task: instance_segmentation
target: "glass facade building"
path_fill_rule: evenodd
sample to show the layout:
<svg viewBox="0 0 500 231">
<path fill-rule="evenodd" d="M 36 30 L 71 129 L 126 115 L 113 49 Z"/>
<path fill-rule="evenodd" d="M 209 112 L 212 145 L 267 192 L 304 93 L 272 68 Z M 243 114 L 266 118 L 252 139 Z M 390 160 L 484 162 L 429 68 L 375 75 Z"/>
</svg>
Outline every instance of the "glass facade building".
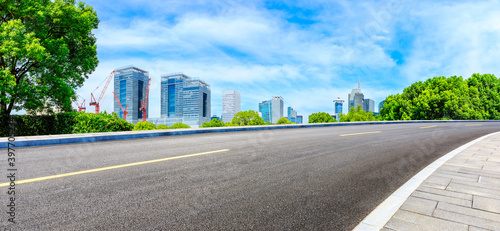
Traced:
<svg viewBox="0 0 500 231">
<path fill-rule="evenodd" d="M 114 79 L 114 92 L 119 100 L 123 108 L 127 107 L 128 114 L 127 115 L 127 121 L 131 123 L 136 123 L 143 120 L 143 113 L 139 110 L 141 105 L 141 100 L 144 100 L 149 76 L 148 72 L 139 68 L 132 66 L 126 66 L 115 70 Z M 115 99 L 114 104 L 114 112 L 121 118 L 123 118 L 123 112 L 118 104 L 118 103 Z M 147 114 L 149 114 L 149 105 L 146 109 Z"/>
<path fill-rule="evenodd" d="M 234 90 L 229 90 L 231 91 L 223 91 L 222 96 L 222 107 L 223 105 L 222 114 L 222 121 L 225 122 L 231 122 L 235 114 L 239 112 L 241 109 L 241 97 L 240 93 Z"/>
<path fill-rule="evenodd" d="M 375 104 L 374 100 L 368 99 L 364 99 L 363 106 L 363 110 L 367 112 L 374 112 L 374 106 Z"/>
<path fill-rule="evenodd" d="M 382 109 L 385 102 L 385 100 L 381 101 L 378 105 L 379 113 L 380 113 Z"/>
<path fill-rule="evenodd" d="M 296 123 L 298 124 L 302 124 L 303 122 L 303 116 L 302 115 L 298 115 L 296 118 Z"/>
<path fill-rule="evenodd" d="M 288 114 L 287 119 L 290 121 L 294 123 L 296 123 L 297 113 L 292 107 L 288 107 Z"/>
<path fill-rule="evenodd" d="M 261 116 L 265 122 L 270 122 L 271 120 L 271 112 L 270 101 L 264 101 L 261 103 L 259 103 L 259 112 L 261 115 Z"/>
<path fill-rule="evenodd" d="M 192 78 L 181 73 L 173 73 L 175 74 L 161 75 L 161 118 L 156 120 L 161 124 L 165 124 L 170 125 L 176 122 L 181 122 L 189 125 L 193 127 L 201 126 L 205 122 L 209 122 L 211 113 L 211 90 L 209 85 L 201 80 Z"/>
</svg>

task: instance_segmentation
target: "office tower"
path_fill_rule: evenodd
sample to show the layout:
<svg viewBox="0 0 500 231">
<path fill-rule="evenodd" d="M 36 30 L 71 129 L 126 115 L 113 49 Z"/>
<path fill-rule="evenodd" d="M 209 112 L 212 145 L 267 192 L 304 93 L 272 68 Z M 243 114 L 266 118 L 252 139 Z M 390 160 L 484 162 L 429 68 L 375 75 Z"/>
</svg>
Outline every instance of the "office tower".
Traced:
<svg viewBox="0 0 500 231">
<path fill-rule="evenodd" d="M 282 97 L 280 96 L 273 96 L 271 100 L 263 101 L 259 105 L 259 111 L 262 115 L 262 119 L 263 118 L 265 122 L 268 122 L 276 124 L 277 122 L 284 114 L 283 109 L 284 111 L 284 101 Z"/>
<path fill-rule="evenodd" d="M 210 85 L 201 80 L 190 77 L 181 73 L 172 73 L 174 74 L 162 75 L 161 78 L 161 118 L 160 123 L 170 125 L 176 122 L 181 122 L 189 125 L 192 127 L 196 127 L 200 126 L 205 122 L 209 122 L 211 113 L 211 92 Z"/>
<path fill-rule="evenodd" d="M 341 113 L 342 113 L 344 100 L 341 100 L 339 96 L 338 99 L 333 101 L 335 106 L 335 114 L 337 115 Z"/>
<path fill-rule="evenodd" d="M 384 100 L 380 102 L 378 106 L 379 110 L 379 114 L 380 113 L 382 109 L 385 102 L 385 100 Z"/>
<path fill-rule="evenodd" d="M 298 124 L 302 124 L 303 122 L 303 116 L 302 115 L 298 115 L 296 118 L 296 123 Z"/>
<path fill-rule="evenodd" d="M 288 107 L 288 117 L 287 115 L 288 120 L 294 123 L 296 122 L 297 114 L 298 113 L 294 110 L 293 109 L 292 107 Z"/>
<path fill-rule="evenodd" d="M 261 103 L 259 103 L 259 114 L 262 114 L 260 115 L 266 123 L 271 121 L 271 112 L 270 101 L 264 101 Z"/>
<path fill-rule="evenodd" d="M 363 108 L 364 111 L 369 112 L 374 112 L 374 100 L 368 99 L 364 99 Z"/>
<path fill-rule="evenodd" d="M 282 97 L 280 96 L 273 96 L 271 100 L 271 123 L 276 124 L 280 118 L 284 116 L 284 101 Z"/>
<path fill-rule="evenodd" d="M 222 114 L 222 121 L 225 122 L 231 122 L 235 114 L 239 112 L 241 109 L 241 97 L 240 93 L 234 90 L 230 90 L 228 91 L 223 91 L 222 96 L 222 107 L 223 105 Z"/>
<path fill-rule="evenodd" d="M 361 105 L 363 108 L 364 97 L 363 92 L 362 94 L 360 86 L 360 82 L 358 79 L 358 88 L 356 89 L 352 89 L 351 93 L 349 94 L 348 95 L 348 101 L 349 99 L 348 106 L 348 111 L 350 111 L 351 107 L 357 108 L 358 105 Z"/>
<path fill-rule="evenodd" d="M 114 79 L 114 92 L 123 108 L 127 107 L 128 113 L 126 117 L 127 121 L 132 123 L 136 123 L 143 120 L 143 113 L 140 109 L 141 105 L 141 100 L 144 100 L 146 90 L 148 82 L 149 77 L 149 73 L 146 71 L 131 65 L 131 66 L 122 67 L 115 70 Z M 114 112 L 123 119 L 123 112 L 116 100 L 114 100 Z M 149 106 L 147 106 L 146 110 L 146 114 L 150 114 L 148 110 Z"/>
</svg>

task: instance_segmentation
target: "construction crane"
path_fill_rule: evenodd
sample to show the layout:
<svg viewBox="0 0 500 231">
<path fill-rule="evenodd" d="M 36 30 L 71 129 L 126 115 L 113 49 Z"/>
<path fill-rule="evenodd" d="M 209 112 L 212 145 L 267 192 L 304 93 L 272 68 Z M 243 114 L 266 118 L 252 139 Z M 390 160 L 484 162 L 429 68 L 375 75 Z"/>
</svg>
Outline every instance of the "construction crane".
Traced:
<svg viewBox="0 0 500 231">
<path fill-rule="evenodd" d="M 140 109 L 143 113 L 143 122 L 145 122 L 147 118 L 147 107 L 148 103 L 149 91 L 150 86 L 151 78 L 149 78 L 145 94 L 144 100 L 145 101 L 141 100 L 141 107 Z"/>
<path fill-rule="evenodd" d="M 93 91 L 91 94 L 91 100 L 89 104 L 91 106 L 95 106 L 95 114 L 98 114 L 99 112 L 101 99 L 102 99 L 107 88 L 113 76 L 115 71 L 113 70 L 108 78 L 106 83 L 98 99 L 99 100 L 96 100 L 93 94 Z M 94 90 L 94 91 L 98 89 L 100 85 Z"/>
<path fill-rule="evenodd" d="M 77 96 L 84 99 L 83 100 L 83 101 L 80 105 L 75 99 L 74 102 L 77 106 L 78 108 L 78 112 L 82 111 L 83 109 L 85 112 L 86 108 L 85 103 L 85 99 L 79 95 Z"/>
<path fill-rule="evenodd" d="M 123 108 L 119 100 L 114 92 L 113 93 L 113 94 L 118 104 L 123 112 L 123 119 L 126 120 L 126 114 L 128 114 L 127 108 L 127 104 L 124 110 L 124 108 Z"/>
</svg>

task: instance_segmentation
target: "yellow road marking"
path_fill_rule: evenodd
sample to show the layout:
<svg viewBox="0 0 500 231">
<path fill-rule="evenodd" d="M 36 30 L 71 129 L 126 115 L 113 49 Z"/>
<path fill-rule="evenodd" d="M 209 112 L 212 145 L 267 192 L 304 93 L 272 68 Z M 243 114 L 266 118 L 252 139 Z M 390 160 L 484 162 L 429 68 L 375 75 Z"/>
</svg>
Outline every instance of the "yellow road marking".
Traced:
<svg viewBox="0 0 500 231">
<path fill-rule="evenodd" d="M 467 124 L 469 125 L 464 125 L 467 126 L 483 126 L 480 124 Z"/>
<path fill-rule="evenodd" d="M 34 182 L 52 179 L 64 177 L 77 175 L 96 172 L 115 169 L 134 166 L 153 163 L 161 162 L 171 160 L 184 158 L 197 156 L 215 153 L 229 151 L 229 149 L 220 150 L 198 153 L 171 157 L 165 158 L 146 161 L 132 163 L 120 165 L 111 166 L 107 167 L 93 169 L 74 172 L 68 173 L 49 176 L 35 178 L 24 180 L 20 180 L 15 182 L 17 186 L 17 184 L 29 183 Z M 6 183 L 0 183 L 0 187 L 5 187 L 10 185 L 10 181 Z"/>
<path fill-rule="evenodd" d="M 365 132 L 359 133 L 343 134 L 339 136 L 348 136 L 357 135 L 368 134 L 377 133 L 381 133 L 381 131 L 375 131 L 371 132 Z"/>
<path fill-rule="evenodd" d="M 433 125 L 433 126 L 419 127 L 420 129 L 431 128 L 436 127 L 439 125 Z"/>
</svg>

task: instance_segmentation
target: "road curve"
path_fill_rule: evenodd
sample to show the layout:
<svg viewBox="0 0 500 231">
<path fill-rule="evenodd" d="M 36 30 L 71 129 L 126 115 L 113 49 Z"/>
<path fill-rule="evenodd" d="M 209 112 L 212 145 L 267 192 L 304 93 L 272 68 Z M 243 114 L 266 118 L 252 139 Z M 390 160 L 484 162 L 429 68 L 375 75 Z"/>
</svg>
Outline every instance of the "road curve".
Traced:
<svg viewBox="0 0 500 231">
<path fill-rule="evenodd" d="M 16 149 L 17 164 L 16 225 L 10 226 L 16 230 L 226 230 L 245 229 L 272 230 L 297 229 L 350 230 L 389 195 L 420 170 L 444 154 L 475 138 L 500 130 L 500 122 L 482 123 L 448 123 L 368 125 L 206 134 L 104 142 L 24 148 Z M 1 227 L 9 226 L 6 213 L 0 210 Z M 0 204 L 8 205 L 7 193 L 1 193 Z M 0 182 L 0 190 L 7 192 L 7 178 Z M 6 175 L 7 166 L 0 169 Z"/>
</svg>

